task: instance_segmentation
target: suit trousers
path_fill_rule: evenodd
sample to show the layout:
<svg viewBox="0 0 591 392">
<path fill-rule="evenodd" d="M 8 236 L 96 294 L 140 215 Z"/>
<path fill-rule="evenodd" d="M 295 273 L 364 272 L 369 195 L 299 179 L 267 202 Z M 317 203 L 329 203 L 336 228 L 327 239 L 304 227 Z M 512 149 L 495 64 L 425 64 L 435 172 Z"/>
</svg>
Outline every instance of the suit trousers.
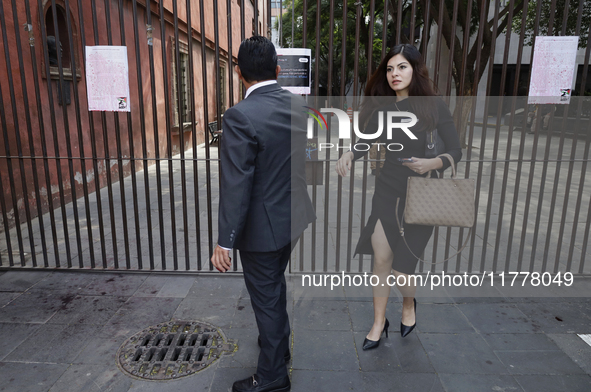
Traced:
<svg viewBox="0 0 591 392">
<path fill-rule="evenodd" d="M 285 354 L 289 349 L 290 326 L 286 306 L 286 283 L 284 274 L 292 249 L 292 243 L 276 251 L 270 252 L 254 252 L 240 251 L 241 259 L 246 286 L 250 296 L 261 340 L 261 348 L 258 360 L 257 375 L 264 380 L 271 381 L 287 375 L 287 369 L 284 358 Z"/>
</svg>

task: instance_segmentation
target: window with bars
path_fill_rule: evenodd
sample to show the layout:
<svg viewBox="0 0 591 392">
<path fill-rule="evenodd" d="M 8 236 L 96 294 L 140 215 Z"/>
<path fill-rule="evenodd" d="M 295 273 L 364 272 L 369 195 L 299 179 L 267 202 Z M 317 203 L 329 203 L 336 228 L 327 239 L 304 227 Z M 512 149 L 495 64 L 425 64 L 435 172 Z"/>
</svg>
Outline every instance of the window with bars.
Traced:
<svg viewBox="0 0 591 392">
<path fill-rule="evenodd" d="M 172 61 L 172 86 L 173 118 L 173 127 L 180 127 L 182 123 L 183 128 L 190 126 L 191 122 L 190 88 L 189 79 L 189 62 L 188 45 L 183 42 L 179 42 L 179 69 L 177 69 L 176 60 L 176 49 L 173 44 Z"/>
</svg>

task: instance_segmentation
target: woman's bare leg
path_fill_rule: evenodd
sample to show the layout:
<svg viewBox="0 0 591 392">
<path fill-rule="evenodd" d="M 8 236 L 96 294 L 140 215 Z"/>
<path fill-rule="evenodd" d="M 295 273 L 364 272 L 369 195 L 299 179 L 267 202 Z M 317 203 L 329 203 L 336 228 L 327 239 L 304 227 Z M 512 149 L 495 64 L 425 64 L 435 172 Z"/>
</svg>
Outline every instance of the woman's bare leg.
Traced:
<svg viewBox="0 0 591 392">
<path fill-rule="evenodd" d="M 401 319 L 403 324 L 407 326 L 411 326 L 415 324 L 416 320 L 414 308 L 414 299 L 416 291 L 416 281 L 409 279 L 409 275 L 393 270 L 393 272 L 397 279 L 397 286 L 403 297 L 402 319 Z M 406 284 L 401 286 L 399 283 L 406 283 Z"/>
<path fill-rule="evenodd" d="M 372 245 L 374 253 L 374 260 L 373 275 L 378 276 L 379 280 L 378 285 L 373 287 L 374 323 L 370 331 L 366 337 L 370 340 L 375 341 L 379 340 L 385 324 L 385 315 L 387 303 L 390 292 L 390 287 L 387 283 L 387 278 L 391 271 L 393 257 L 393 253 L 390 247 L 380 220 L 378 220 L 371 238 Z"/>
</svg>

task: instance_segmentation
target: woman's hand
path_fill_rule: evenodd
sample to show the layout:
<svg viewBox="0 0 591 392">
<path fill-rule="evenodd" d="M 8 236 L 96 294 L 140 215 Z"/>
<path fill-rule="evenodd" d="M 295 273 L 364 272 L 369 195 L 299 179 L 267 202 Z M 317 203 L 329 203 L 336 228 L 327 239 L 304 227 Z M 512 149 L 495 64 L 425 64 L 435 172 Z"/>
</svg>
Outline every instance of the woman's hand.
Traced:
<svg viewBox="0 0 591 392">
<path fill-rule="evenodd" d="M 433 170 L 437 170 L 443 168 L 443 163 L 440 157 L 432 158 L 420 158 L 412 157 L 412 162 L 405 162 L 402 164 L 417 173 L 421 175 Z"/>
<path fill-rule="evenodd" d="M 344 153 L 338 161 L 337 160 L 336 167 L 336 171 L 340 176 L 345 177 L 350 170 L 351 168 L 353 157 L 354 155 L 352 151 L 347 151 L 349 152 Z"/>
</svg>

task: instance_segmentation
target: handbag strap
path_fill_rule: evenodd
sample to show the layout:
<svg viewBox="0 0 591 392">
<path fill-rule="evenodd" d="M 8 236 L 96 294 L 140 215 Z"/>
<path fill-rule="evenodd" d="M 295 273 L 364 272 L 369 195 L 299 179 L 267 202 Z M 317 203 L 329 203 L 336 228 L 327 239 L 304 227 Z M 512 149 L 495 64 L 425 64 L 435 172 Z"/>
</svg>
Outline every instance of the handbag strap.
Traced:
<svg viewBox="0 0 591 392">
<path fill-rule="evenodd" d="M 397 223 L 399 227 L 399 231 L 402 238 L 407 248 L 411 254 L 421 262 L 425 264 L 434 265 L 440 264 L 446 262 L 460 254 L 464 249 L 467 245 L 470 238 L 470 235 L 472 231 L 472 226 L 469 230 L 466 239 L 460 249 L 453 255 L 442 261 L 438 262 L 429 262 L 422 259 L 418 256 L 414 254 L 406 240 L 404 233 L 403 223 L 404 215 L 403 215 L 402 219 L 399 219 L 399 215 L 398 213 L 400 198 L 397 198 L 395 212 Z M 447 153 L 443 155 L 448 155 Z M 453 157 L 452 160 L 453 163 Z"/>
</svg>

